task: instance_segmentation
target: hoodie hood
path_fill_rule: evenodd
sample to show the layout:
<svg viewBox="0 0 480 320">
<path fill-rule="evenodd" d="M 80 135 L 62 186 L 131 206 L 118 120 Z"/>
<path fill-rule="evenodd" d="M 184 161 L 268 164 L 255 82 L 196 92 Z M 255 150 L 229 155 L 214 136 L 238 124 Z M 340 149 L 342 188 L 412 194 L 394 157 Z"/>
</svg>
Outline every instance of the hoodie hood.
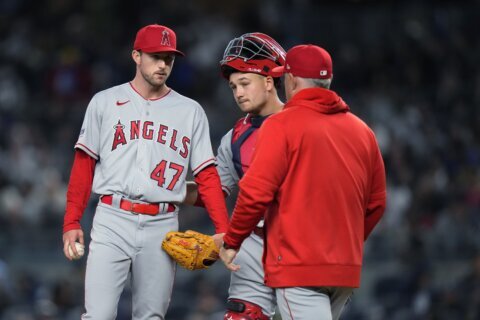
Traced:
<svg viewBox="0 0 480 320">
<path fill-rule="evenodd" d="M 300 91 L 292 97 L 290 101 L 285 105 L 285 109 L 295 106 L 304 106 L 318 111 L 325 114 L 332 114 L 342 112 L 346 112 L 350 111 L 349 106 L 344 102 L 342 98 L 333 91 L 327 89 L 315 87 L 316 88 L 310 88 L 304 89 Z"/>
</svg>

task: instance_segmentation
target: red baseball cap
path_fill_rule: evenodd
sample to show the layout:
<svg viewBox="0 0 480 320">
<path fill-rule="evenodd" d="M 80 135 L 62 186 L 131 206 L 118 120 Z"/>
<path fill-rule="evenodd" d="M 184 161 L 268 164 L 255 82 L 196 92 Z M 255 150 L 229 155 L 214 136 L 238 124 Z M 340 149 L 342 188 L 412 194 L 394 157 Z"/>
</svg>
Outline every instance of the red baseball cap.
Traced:
<svg viewBox="0 0 480 320">
<path fill-rule="evenodd" d="M 140 51 L 149 53 L 162 52 L 172 52 L 179 55 L 184 56 L 184 53 L 176 49 L 176 36 L 175 32 L 168 27 L 156 24 L 151 24 L 153 25 L 148 25 L 140 29 L 137 33 L 133 48 Z"/>
<path fill-rule="evenodd" d="M 297 77 L 316 79 L 328 79 L 332 77 L 332 62 L 330 54 L 327 51 L 320 47 L 315 45 L 308 44 L 306 45 L 299 45 L 292 48 L 287 52 L 285 65 L 273 68 L 270 73 L 274 76 L 280 76 L 285 73 L 290 73 Z"/>
</svg>

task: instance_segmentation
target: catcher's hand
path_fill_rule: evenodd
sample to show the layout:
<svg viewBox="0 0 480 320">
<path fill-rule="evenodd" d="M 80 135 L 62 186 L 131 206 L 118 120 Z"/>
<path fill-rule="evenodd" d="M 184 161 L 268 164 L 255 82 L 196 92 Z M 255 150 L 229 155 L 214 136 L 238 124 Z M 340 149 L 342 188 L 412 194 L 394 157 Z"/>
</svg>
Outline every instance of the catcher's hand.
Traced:
<svg viewBox="0 0 480 320">
<path fill-rule="evenodd" d="M 185 232 L 168 232 L 162 243 L 162 248 L 180 265 L 189 270 L 205 269 L 209 267 L 219 259 L 219 250 L 212 237 L 192 230 L 188 230 Z"/>
</svg>

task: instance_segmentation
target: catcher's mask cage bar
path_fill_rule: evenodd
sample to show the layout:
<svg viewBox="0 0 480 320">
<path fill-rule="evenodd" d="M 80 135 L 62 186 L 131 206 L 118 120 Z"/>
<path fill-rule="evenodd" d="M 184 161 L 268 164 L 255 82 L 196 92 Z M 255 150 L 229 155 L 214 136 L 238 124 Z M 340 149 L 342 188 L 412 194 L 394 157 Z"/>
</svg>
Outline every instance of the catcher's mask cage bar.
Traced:
<svg viewBox="0 0 480 320">
<path fill-rule="evenodd" d="M 225 63 L 239 58 L 244 60 L 245 62 L 251 59 L 268 59 L 272 61 L 277 62 L 278 58 L 271 53 L 272 50 L 276 52 L 279 56 L 285 55 L 281 52 L 278 52 L 278 50 L 272 46 L 268 47 L 264 39 L 252 34 L 248 34 L 246 35 L 232 39 L 227 46 L 223 54 L 223 58 L 220 62 L 221 66 Z"/>
</svg>

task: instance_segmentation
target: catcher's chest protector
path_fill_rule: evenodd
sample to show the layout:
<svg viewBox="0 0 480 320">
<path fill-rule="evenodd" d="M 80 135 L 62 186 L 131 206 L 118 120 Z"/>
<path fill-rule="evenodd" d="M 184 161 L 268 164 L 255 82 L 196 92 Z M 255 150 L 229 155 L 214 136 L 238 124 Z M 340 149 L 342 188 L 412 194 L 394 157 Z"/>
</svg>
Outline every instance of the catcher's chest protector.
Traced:
<svg viewBox="0 0 480 320">
<path fill-rule="evenodd" d="M 239 178 L 242 178 L 249 166 L 256 141 L 256 132 L 260 127 L 268 116 L 262 117 L 261 116 L 255 117 L 247 116 L 247 117 L 240 119 L 235 125 L 233 129 L 231 145 L 233 163 Z"/>
</svg>

